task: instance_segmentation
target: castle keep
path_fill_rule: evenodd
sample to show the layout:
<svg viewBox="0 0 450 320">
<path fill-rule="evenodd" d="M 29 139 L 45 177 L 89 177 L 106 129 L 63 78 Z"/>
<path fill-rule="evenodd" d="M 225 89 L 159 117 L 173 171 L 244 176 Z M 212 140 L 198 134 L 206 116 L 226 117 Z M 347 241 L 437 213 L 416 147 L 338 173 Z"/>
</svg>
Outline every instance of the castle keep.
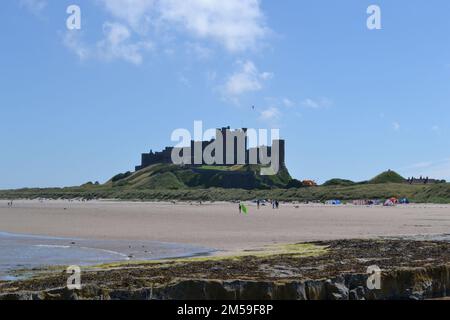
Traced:
<svg viewBox="0 0 450 320">
<path fill-rule="evenodd" d="M 163 151 L 146 153 L 142 154 L 141 159 L 141 164 L 135 167 L 136 171 L 140 170 L 152 165 L 160 163 L 165 163 L 169 164 L 173 163 L 172 159 L 172 155 L 174 151 L 178 153 L 186 159 L 183 163 L 185 165 L 206 165 L 207 163 L 204 158 L 198 159 L 201 149 L 201 156 L 208 149 L 212 149 L 214 143 L 221 140 L 221 150 L 214 149 L 211 154 L 215 157 L 215 163 L 211 165 L 224 166 L 231 166 L 240 164 L 244 165 L 253 164 L 267 165 L 272 157 L 272 151 L 275 150 L 274 146 L 277 146 L 279 156 L 278 159 L 280 167 L 285 165 L 285 140 L 272 140 L 272 146 L 262 146 L 253 148 L 249 148 L 248 144 L 249 138 L 247 128 L 231 130 L 229 126 L 216 130 L 216 138 L 209 141 L 196 141 L 192 140 L 189 147 L 176 149 L 173 147 L 166 147 Z"/>
</svg>

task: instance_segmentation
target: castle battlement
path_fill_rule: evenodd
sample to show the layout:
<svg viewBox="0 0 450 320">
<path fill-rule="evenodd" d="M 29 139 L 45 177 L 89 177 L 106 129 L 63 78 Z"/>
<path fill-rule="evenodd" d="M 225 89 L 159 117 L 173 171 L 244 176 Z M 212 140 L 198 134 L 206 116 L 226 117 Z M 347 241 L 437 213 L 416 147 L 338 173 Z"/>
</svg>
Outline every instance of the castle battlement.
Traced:
<svg viewBox="0 0 450 320">
<path fill-rule="evenodd" d="M 190 147 L 180 149 L 180 153 L 188 155 L 187 158 L 191 161 L 186 161 L 185 165 L 205 165 L 207 164 L 202 156 L 200 164 L 195 157 L 196 150 L 201 150 L 201 154 L 203 155 L 206 149 L 220 139 L 222 150 L 215 150 L 211 153 L 216 159 L 216 163 L 211 165 L 226 166 L 256 164 L 267 165 L 267 159 L 272 157 L 272 146 L 264 146 L 252 148 L 248 148 L 248 129 L 244 128 L 233 130 L 228 127 L 224 127 L 216 130 L 216 138 L 209 141 L 197 141 L 191 140 Z M 152 165 L 160 163 L 165 163 L 169 164 L 173 163 L 172 158 L 172 154 L 175 148 L 173 147 L 167 147 L 159 152 L 152 152 L 142 154 L 141 159 L 141 165 L 135 167 L 136 171 L 140 170 Z M 279 165 L 285 165 L 285 141 L 280 139 L 272 141 L 272 145 L 277 145 L 279 150 Z"/>
</svg>

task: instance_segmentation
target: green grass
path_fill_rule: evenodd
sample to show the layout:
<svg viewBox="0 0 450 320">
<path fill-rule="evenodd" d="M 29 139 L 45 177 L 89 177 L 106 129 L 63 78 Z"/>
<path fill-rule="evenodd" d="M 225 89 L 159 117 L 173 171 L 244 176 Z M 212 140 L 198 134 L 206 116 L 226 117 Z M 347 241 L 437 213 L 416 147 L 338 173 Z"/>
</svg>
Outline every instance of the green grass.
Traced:
<svg viewBox="0 0 450 320">
<path fill-rule="evenodd" d="M 354 183 L 348 180 L 334 179 L 322 186 L 307 188 L 292 187 L 292 179 L 286 167 L 282 168 L 276 176 L 260 176 L 260 167 L 252 165 L 224 166 L 216 166 L 187 167 L 165 164 L 157 164 L 133 173 L 119 174 L 104 184 L 86 184 L 76 187 L 37 189 L 0 190 L 0 199 L 33 199 L 37 198 L 64 199 L 84 198 L 89 199 L 111 199 L 145 201 L 243 201 L 259 199 L 276 199 L 282 201 L 323 201 L 337 199 L 344 201 L 363 199 L 386 199 L 392 197 L 402 198 L 407 196 L 412 202 L 431 203 L 450 203 L 450 184 L 445 183 L 434 185 L 412 185 L 403 183 L 404 179 L 393 171 L 384 172 L 368 182 L 362 183 Z"/>
<path fill-rule="evenodd" d="M 342 179 L 332 179 L 327 181 L 322 185 L 325 186 L 351 186 L 356 184 L 356 183 L 350 180 Z"/>
<path fill-rule="evenodd" d="M 239 171 L 243 170 L 245 166 L 244 165 L 226 166 L 219 166 L 207 165 L 203 165 L 205 166 L 201 166 L 198 168 L 203 170 L 222 171 Z"/>
<path fill-rule="evenodd" d="M 278 174 L 270 177 L 259 175 L 261 167 L 246 165 L 224 166 L 202 166 L 196 167 L 182 166 L 178 166 L 167 164 L 157 164 L 134 173 L 126 173 L 117 175 L 104 185 L 114 188 L 120 187 L 129 190 L 146 190 L 150 189 L 167 190 L 190 188 L 204 189 L 207 188 L 222 188 L 229 189 L 233 188 L 246 189 L 267 189 L 276 187 L 283 188 L 287 186 L 291 178 L 286 168 L 282 168 Z"/>
<path fill-rule="evenodd" d="M 324 201 L 332 199 L 339 199 L 345 201 L 360 199 L 384 199 L 392 197 L 408 197 L 412 202 L 429 203 L 450 203 L 450 184 L 427 185 L 389 184 L 366 184 L 350 186 L 323 186 L 306 188 L 254 190 L 211 188 L 207 189 L 201 188 L 161 189 L 135 189 L 124 186 L 120 187 L 113 187 L 106 185 L 83 187 L 36 189 L 4 190 L 0 192 L 0 199 L 34 199 L 38 198 L 63 199 L 85 198 L 90 199 L 112 199 L 146 201 L 170 201 L 174 200 L 187 201 L 233 201 L 238 200 L 245 201 L 257 199 L 277 199 L 281 201 Z"/>
<path fill-rule="evenodd" d="M 389 170 L 389 171 L 384 172 L 370 180 L 369 183 L 374 184 L 394 183 L 403 183 L 407 180 L 406 179 L 397 173 L 393 171 Z"/>
<path fill-rule="evenodd" d="M 194 262 L 226 261 L 231 260 L 238 261 L 244 258 L 252 257 L 259 258 L 269 258 L 281 255 L 288 255 L 296 258 L 315 257 L 320 256 L 329 252 L 328 247 L 309 243 L 301 243 L 297 244 L 279 244 L 267 246 L 258 250 L 245 250 L 222 255 L 218 255 L 170 259 L 166 259 L 153 261 L 135 261 L 117 262 L 102 264 L 94 266 L 86 267 L 86 269 L 93 270 L 108 270 L 122 268 L 130 268 L 142 266 L 151 267 L 153 266 L 158 268 L 167 267 L 171 267 L 175 264 L 189 263 Z"/>
</svg>

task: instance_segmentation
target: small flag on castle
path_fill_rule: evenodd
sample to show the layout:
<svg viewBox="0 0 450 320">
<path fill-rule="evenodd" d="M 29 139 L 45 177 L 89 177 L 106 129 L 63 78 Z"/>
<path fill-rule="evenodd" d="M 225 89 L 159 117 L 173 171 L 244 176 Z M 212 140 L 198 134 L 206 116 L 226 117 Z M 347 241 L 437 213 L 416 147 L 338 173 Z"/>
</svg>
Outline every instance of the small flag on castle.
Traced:
<svg viewBox="0 0 450 320">
<path fill-rule="evenodd" d="M 244 214 L 248 214 L 248 210 L 246 206 L 243 204 L 241 204 L 242 211 Z"/>
</svg>

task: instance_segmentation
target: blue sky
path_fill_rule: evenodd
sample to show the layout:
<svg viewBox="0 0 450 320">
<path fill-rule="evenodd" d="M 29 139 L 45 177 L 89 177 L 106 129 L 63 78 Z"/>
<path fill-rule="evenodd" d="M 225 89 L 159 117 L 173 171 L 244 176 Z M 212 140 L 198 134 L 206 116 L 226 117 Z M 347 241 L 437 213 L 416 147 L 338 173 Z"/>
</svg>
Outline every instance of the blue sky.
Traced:
<svg viewBox="0 0 450 320">
<path fill-rule="evenodd" d="M 194 120 L 202 120 L 206 128 L 222 127 L 280 128 L 282 137 L 287 140 L 287 163 L 292 175 L 300 179 L 314 179 L 320 182 L 337 177 L 363 181 L 386 169 L 394 169 L 405 175 L 427 175 L 450 180 L 450 135 L 448 123 L 450 116 L 450 1 L 436 0 L 431 4 L 420 0 L 381 1 L 349 0 L 345 1 L 197 0 L 10 0 L 3 1 L 0 13 L 0 116 L 2 121 L 0 128 L 0 188 L 60 186 L 78 185 L 88 181 L 104 181 L 117 173 L 133 169 L 140 159 L 140 153 L 173 144 L 169 139 L 173 130 L 179 128 L 193 129 Z M 69 31 L 66 27 L 66 8 L 73 3 L 81 7 L 81 30 Z M 366 27 L 367 7 L 375 3 L 381 7 L 382 30 L 370 30 Z"/>
</svg>

